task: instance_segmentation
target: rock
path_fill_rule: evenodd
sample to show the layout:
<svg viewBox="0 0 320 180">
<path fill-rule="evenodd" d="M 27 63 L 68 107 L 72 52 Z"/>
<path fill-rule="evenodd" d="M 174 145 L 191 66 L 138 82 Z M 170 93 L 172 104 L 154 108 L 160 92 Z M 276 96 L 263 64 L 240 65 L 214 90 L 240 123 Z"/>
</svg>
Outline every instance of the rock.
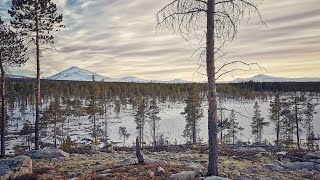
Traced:
<svg viewBox="0 0 320 180">
<path fill-rule="evenodd" d="M 314 159 L 320 159 L 320 151 L 316 151 L 318 152 L 310 152 L 303 156 L 303 158 L 309 161 L 309 160 Z"/>
<path fill-rule="evenodd" d="M 237 169 L 237 166 L 233 164 L 229 165 L 229 170 L 231 170 L 232 171 Z"/>
<path fill-rule="evenodd" d="M 240 177 L 241 174 L 240 174 L 239 170 L 236 170 L 232 171 L 232 173 L 230 175 L 231 180 L 232 179 L 236 179 Z"/>
<path fill-rule="evenodd" d="M 264 167 L 271 170 L 276 171 L 283 171 L 284 169 L 284 168 L 278 165 L 274 164 L 265 164 Z"/>
<path fill-rule="evenodd" d="M 211 176 L 204 178 L 204 180 L 231 180 L 231 179 L 217 176 Z"/>
<path fill-rule="evenodd" d="M 165 174 L 165 170 L 161 167 L 157 167 L 156 171 L 156 175 L 159 176 L 161 176 Z"/>
<path fill-rule="evenodd" d="M 286 165 L 282 162 L 277 160 L 272 160 L 272 164 L 278 165 L 279 166 L 284 167 Z"/>
<path fill-rule="evenodd" d="M 68 179 L 70 179 L 82 176 L 84 175 L 81 173 L 69 173 L 68 175 Z"/>
<path fill-rule="evenodd" d="M 314 171 L 308 171 L 307 169 L 303 169 L 302 171 L 301 169 L 302 177 L 309 179 L 313 179 L 312 178 L 315 173 Z"/>
<path fill-rule="evenodd" d="M 254 150 L 258 152 L 266 152 L 268 151 L 264 148 L 260 147 L 255 147 Z"/>
<path fill-rule="evenodd" d="M 130 159 L 125 159 L 120 162 L 121 164 L 126 165 L 130 165 L 135 164 L 135 160 L 128 158 Z"/>
<path fill-rule="evenodd" d="M 306 169 L 311 170 L 320 171 L 320 164 L 309 162 L 295 162 L 293 163 L 288 163 L 284 166 L 287 168 L 293 170 L 297 170 Z"/>
<path fill-rule="evenodd" d="M 144 149 L 140 151 L 143 152 L 141 153 L 148 155 L 152 153 L 148 151 L 149 150 Z"/>
<path fill-rule="evenodd" d="M 62 158 L 69 158 L 69 154 L 59 149 L 47 148 L 39 150 L 32 150 L 27 153 L 28 156 L 32 159 L 45 159 Z"/>
<path fill-rule="evenodd" d="M 248 166 L 250 167 L 246 167 L 245 169 L 250 172 L 252 173 L 256 173 L 254 174 L 261 172 L 262 170 L 262 169 L 256 166 Z"/>
<path fill-rule="evenodd" d="M 50 170 L 49 171 L 48 169 L 47 174 L 56 174 L 56 171 L 52 169 Z"/>
<path fill-rule="evenodd" d="M 26 156 L 17 156 L 17 157 L 10 159 L 1 160 L 0 163 L 0 178 L 1 180 L 14 179 L 27 174 L 32 174 L 32 161 L 30 157 Z"/>
<path fill-rule="evenodd" d="M 188 163 L 184 164 L 193 170 L 194 171 L 198 171 L 203 170 L 206 168 L 201 165 L 196 163 L 190 162 Z"/>
<path fill-rule="evenodd" d="M 192 180 L 196 178 L 196 172 L 194 171 L 182 171 L 182 172 L 177 174 L 173 174 L 170 176 L 170 180 Z"/>
<path fill-rule="evenodd" d="M 154 178 L 155 177 L 155 173 L 149 170 L 148 172 L 147 170 L 147 176 L 150 178 Z"/>
<path fill-rule="evenodd" d="M 107 174 L 112 172 L 112 169 L 108 169 L 104 170 L 98 173 L 101 174 Z"/>
<path fill-rule="evenodd" d="M 255 157 L 260 158 L 262 158 L 264 156 L 260 153 L 259 153 L 255 155 Z"/>
</svg>

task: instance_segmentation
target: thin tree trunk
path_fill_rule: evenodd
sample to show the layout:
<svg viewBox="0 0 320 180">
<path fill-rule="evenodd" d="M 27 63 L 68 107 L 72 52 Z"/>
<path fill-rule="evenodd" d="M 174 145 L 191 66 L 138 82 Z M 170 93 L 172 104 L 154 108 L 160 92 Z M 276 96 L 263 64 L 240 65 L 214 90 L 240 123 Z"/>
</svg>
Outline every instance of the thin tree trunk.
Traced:
<svg viewBox="0 0 320 180">
<path fill-rule="evenodd" d="M 38 5 L 36 4 L 36 41 L 36 52 L 37 70 L 37 88 L 36 105 L 36 113 L 35 130 L 35 149 L 38 150 L 39 150 L 39 132 L 40 114 L 40 105 L 41 101 L 40 90 L 40 56 L 39 39 L 39 22 L 37 12 L 38 11 L 37 7 Z"/>
<path fill-rule="evenodd" d="M 279 148 L 279 144 L 280 134 L 280 104 L 279 100 L 280 102 L 279 98 L 277 104 L 278 104 L 277 115 L 277 136 L 276 143 L 276 147 Z"/>
<path fill-rule="evenodd" d="M 192 128 L 194 129 L 192 129 L 193 135 L 193 144 L 196 144 L 197 143 L 196 136 L 197 136 L 196 133 L 196 124 L 195 109 L 193 102 L 194 103 L 193 101 L 192 104 L 192 109 L 193 115 L 192 113 L 193 117 L 193 124 Z"/>
<path fill-rule="evenodd" d="M 208 135 L 209 153 L 208 172 L 209 177 L 213 175 L 218 175 L 218 150 L 217 127 L 217 112 L 216 95 L 215 68 L 214 49 L 215 45 L 214 36 L 214 18 L 215 4 L 215 0 L 208 0 L 207 5 L 208 6 L 207 13 L 207 55 L 206 64 L 207 68 L 208 86 L 208 100 L 209 104 L 208 115 Z"/>
<path fill-rule="evenodd" d="M 6 98 L 5 93 L 6 95 L 5 84 L 5 74 L 4 69 L 1 58 L 0 60 L 1 76 L 1 106 L 2 104 L 1 111 L 1 158 L 5 158 L 5 133 L 6 115 Z M 0 59 L 1 57 L 1 51 L 0 53 Z"/>
<path fill-rule="evenodd" d="M 300 149 L 300 145 L 299 130 L 299 125 L 298 112 L 297 97 L 296 95 L 295 98 L 295 113 L 296 127 L 296 133 L 297 141 L 298 149 Z"/>
<path fill-rule="evenodd" d="M 221 118 L 220 122 L 221 122 L 220 137 L 220 143 L 223 144 L 222 141 L 223 143 L 223 127 L 222 129 L 223 125 L 223 116 L 222 105 L 221 108 L 220 112 L 222 112 L 220 114 Z"/>
</svg>

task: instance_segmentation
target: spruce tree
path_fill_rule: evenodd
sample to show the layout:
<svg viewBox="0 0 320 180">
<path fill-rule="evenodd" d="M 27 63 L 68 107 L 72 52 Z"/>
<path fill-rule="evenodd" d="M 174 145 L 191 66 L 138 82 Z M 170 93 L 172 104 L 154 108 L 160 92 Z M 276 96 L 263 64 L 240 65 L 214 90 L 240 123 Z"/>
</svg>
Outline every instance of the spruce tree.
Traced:
<svg viewBox="0 0 320 180">
<path fill-rule="evenodd" d="M 131 135 L 127 132 L 126 127 L 119 127 L 119 135 L 121 139 L 123 136 L 123 146 L 125 146 L 125 140 L 129 138 L 130 136 Z"/>
<path fill-rule="evenodd" d="M 281 115 L 280 117 L 281 112 L 281 108 L 280 95 L 281 94 L 277 93 L 273 101 L 270 101 L 269 116 L 269 120 L 270 118 L 271 122 L 275 124 L 276 138 L 276 147 L 278 148 L 280 144 L 279 145 L 280 137 L 281 128 L 280 130 L 281 125 L 280 122 Z"/>
<path fill-rule="evenodd" d="M 136 128 L 138 132 L 139 142 L 141 146 L 144 142 L 144 129 L 145 123 L 147 116 L 147 106 L 146 102 L 144 98 L 143 98 L 139 101 L 136 112 L 134 115 L 134 121 L 136 124 Z"/>
<path fill-rule="evenodd" d="M 244 130 L 240 125 L 239 127 L 239 122 L 236 121 L 236 115 L 233 109 L 230 114 L 228 120 L 229 118 L 230 128 L 228 129 L 228 133 L 227 135 L 232 138 L 232 143 L 235 144 L 235 142 L 236 136 L 239 131 L 243 131 Z"/>
<path fill-rule="evenodd" d="M 57 7 L 55 3 L 50 0 L 12 0 L 12 4 L 11 8 L 8 12 L 13 19 L 11 21 L 12 26 L 17 29 L 24 38 L 26 42 L 35 44 L 37 68 L 37 83 L 36 106 L 35 136 L 35 149 L 39 149 L 39 128 L 41 96 L 40 93 L 40 59 L 42 52 L 49 49 L 52 50 L 54 45 L 54 37 L 52 34 L 52 32 L 61 30 L 59 29 L 65 26 L 61 25 L 60 24 L 63 18 L 62 14 L 57 13 Z"/>
<path fill-rule="evenodd" d="M 269 122 L 264 121 L 264 119 L 261 115 L 260 107 L 257 101 L 256 100 L 254 107 L 254 114 L 252 118 L 251 129 L 252 127 L 252 134 L 256 136 L 256 139 L 258 143 L 261 143 L 262 141 L 262 135 L 264 127 L 269 125 Z"/>
<path fill-rule="evenodd" d="M 6 71 L 8 67 L 19 66 L 25 63 L 28 59 L 26 55 L 26 50 L 27 50 L 23 43 L 23 41 L 19 38 L 18 34 L 11 30 L 9 26 L 4 24 L 4 20 L 3 22 L 0 15 L 0 60 L 1 82 L 1 158 L 5 158 L 5 129 L 7 113 L 6 110 L 7 106 L 6 91 Z M 14 98 L 13 95 L 12 98 Z"/>
<path fill-rule="evenodd" d="M 147 114 L 149 119 L 149 123 L 151 131 L 152 141 L 153 147 L 156 147 L 157 145 L 158 134 L 159 122 L 162 119 L 158 115 L 160 111 L 159 107 L 158 107 L 156 99 L 152 99 L 149 108 L 148 106 L 148 110 Z"/>
<path fill-rule="evenodd" d="M 203 116 L 203 110 L 201 106 L 202 102 L 201 99 L 202 101 L 199 91 L 195 88 L 197 87 L 193 86 L 185 102 L 186 102 L 186 107 L 184 108 L 184 112 L 180 113 L 185 117 L 187 123 L 186 125 L 182 136 L 192 141 L 193 145 L 197 143 L 198 134 L 197 136 L 199 129 L 198 131 L 198 126 L 199 122 Z"/>
</svg>

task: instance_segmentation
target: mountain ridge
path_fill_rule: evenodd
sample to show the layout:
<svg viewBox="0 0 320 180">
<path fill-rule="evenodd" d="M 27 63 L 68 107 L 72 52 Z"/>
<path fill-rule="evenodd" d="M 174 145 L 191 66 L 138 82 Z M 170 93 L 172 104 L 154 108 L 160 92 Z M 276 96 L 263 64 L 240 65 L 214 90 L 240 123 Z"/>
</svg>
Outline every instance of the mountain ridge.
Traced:
<svg viewBox="0 0 320 180">
<path fill-rule="evenodd" d="M 94 81 L 113 82 L 125 82 L 146 83 L 175 83 L 179 84 L 184 83 L 191 83 L 190 81 L 186 81 L 181 79 L 176 79 L 168 81 L 147 80 L 133 76 L 128 76 L 117 78 L 113 78 L 105 76 L 100 75 L 96 73 L 76 66 L 73 66 L 56 74 L 45 79 L 51 80 L 72 81 L 91 81 L 96 80 Z"/>
<path fill-rule="evenodd" d="M 298 78 L 278 77 L 261 74 L 258 74 L 258 75 L 248 78 L 238 78 L 234 80 L 228 82 L 231 83 L 238 83 L 251 81 L 258 82 L 320 82 L 320 78 L 312 78 L 308 77 Z"/>
</svg>

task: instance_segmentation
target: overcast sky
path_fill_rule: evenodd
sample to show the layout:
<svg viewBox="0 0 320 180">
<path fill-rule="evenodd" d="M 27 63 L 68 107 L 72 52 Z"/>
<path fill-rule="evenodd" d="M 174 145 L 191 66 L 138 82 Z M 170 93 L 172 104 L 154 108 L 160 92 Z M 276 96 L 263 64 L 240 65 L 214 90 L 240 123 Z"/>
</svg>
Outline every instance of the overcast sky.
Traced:
<svg viewBox="0 0 320 180">
<path fill-rule="evenodd" d="M 197 56 L 193 54 L 199 44 L 187 42 L 180 37 L 169 31 L 156 31 L 156 21 L 155 14 L 170 0 L 53 0 L 58 6 L 59 11 L 64 14 L 64 23 L 67 27 L 57 34 L 56 45 L 58 52 L 44 54 L 44 59 L 42 63 L 42 76 L 47 77 L 73 66 L 77 66 L 110 77 L 135 76 L 146 79 L 165 80 L 180 78 L 187 80 L 204 81 L 206 77 L 196 73 L 198 66 Z M 265 0 L 260 6 L 260 11 L 268 27 L 259 25 L 256 19 L 252 18 L 250 22 L 244 21 L 239 27 L 239 32 L 236 39 L 224 49 L 230 54 L 224 59 L 231 60 L 242 60 L 248 62 L 256 62 L 266 69 L 261 71 L 257 67 L 251 71 L 238 73 L 233 78 L 247 77 L 259 74 L 265 74 L 275 76 L 298 77 L 320 77 L 320 11 L 319 0 Z M 8 20 L 7 10 L 11 4 L 11 0 L 0 0 L 0 15 Z M 35 70 L 35 62 L 33 56 L 20 72 L 27 73 Z M 233 77 L 229 76 L 221 80 L 229 80 Z"/>
</svg>

